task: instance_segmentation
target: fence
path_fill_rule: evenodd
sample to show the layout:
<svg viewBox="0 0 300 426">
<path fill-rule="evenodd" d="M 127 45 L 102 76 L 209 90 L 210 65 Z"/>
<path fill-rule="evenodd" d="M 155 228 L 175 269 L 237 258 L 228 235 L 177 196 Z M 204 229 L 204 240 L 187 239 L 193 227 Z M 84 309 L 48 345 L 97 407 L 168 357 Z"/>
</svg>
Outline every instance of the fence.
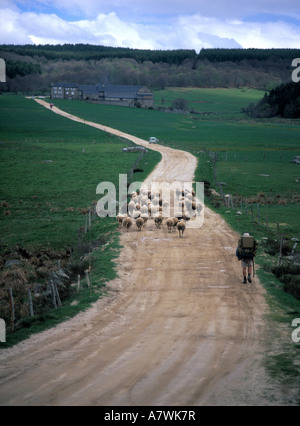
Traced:
<svg viewBox="0 0 300 426">
<path fill-rule="evenodd" d="M 278 242 L 278 265 L 281 265 L 283 258 L 283 246 L 287 243 L 291 242 L 293 246 L 290 251 L 290 256 L 294 255 L 297 247 L 298 239 L 290 236 L 290 238 L 286 236 L 286 232 L 272 213 L 271 203 L 266 204 L 263 192 L 257 197 L 251 197 L 247 198 L 230 194 L 225 192 L 226 183 L 221 181 L 217 172 L 217 162 L 221 160 L 224 161 L 236 161 L 242 164 L 253 161 L 262 163 L 273 162 L 283 162 L 288 165 L 293 162 L 294 152 L 264 152 L 259 155 L 255 152 L 247 152 L 243 151 L 238 153 L 224 151 L 218 152 L 205 149 L 193 154 L 209 156 L 211 164 L 211 172 L 213 177 L 214 185 L 219 192 L 214 194 L 217 196 L 218 204 L 221 202 L 229 211 L 235 211 L 235 214 L 238 230 L 242 222 L 244 230 L 247 222 L 253 230 Z M 249 202 L 254 198 L 261 199 L 261 202 Z M 271 221 L 269 215 L 269 210 L 271 214 Z M 269 175 L 260 175 L 264 177 Z M 282 200 L 279 200 L 279 205 Z"/>
<path fill-rule="evenodd" d="M 77 294 L 86 286 L 91 292 L 93 285 L 92 253 L 95 247 L 98 247 L 101 242 L 97 245 L 92 240 L 92 232 L 93 224 L 97 216 L 96 203 L 93 203 L 93 205 L 85 209 L 80 209 L 83 216 L 83 224 L 78 228 L 77 235 L 77 249 L 81 259 L 86 261 L 87 267 L 82 273 L 77 275 L 77 282 L 75 283 Z M 71 279 L 60 266 L 60 261 L 58 259 L 57 270 L 49 275 L 47 279 L 47 288 L 43 292 L 43 296 L 48 300 L 42 313 L 37 303 L 34 292 L 29 284 L 22 291 L 22 298 L 24 303 L 26 301 L 28 316 L 33 319 L 37 314 L 42 314 L 50 309 L 58 309 L 63 306 L 61 292 L 64 285 L 64 280 Z M 23 318 L 19 311 L 20 311 L 19 301 L 21 292 L 17 289 L 9 286 L 7 290 L 7 294 L 10 313 L 10 317 L 5 319 L 10 322 L 10 331 L 14 331 L 18 322 L 18 318 Z M 147 150 L 143 149 L 135 160 L 127 174 L 128 178 L 128 183 L 133 178 L 134 172 L 143 158 Z"/>
</svg>

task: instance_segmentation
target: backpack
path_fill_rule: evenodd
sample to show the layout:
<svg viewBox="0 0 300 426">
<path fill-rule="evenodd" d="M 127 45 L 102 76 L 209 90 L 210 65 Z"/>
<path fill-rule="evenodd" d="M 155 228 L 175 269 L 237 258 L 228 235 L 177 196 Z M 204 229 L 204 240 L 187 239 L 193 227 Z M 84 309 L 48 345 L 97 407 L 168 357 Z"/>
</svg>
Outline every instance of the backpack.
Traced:
<svg viewBox="0 0 300 426">
<path fill-rule="evenodd" d="M 257 246 L 257 242 L 255 240 L 253 236 L 246 236 L 248 237 L 242 236 L 244 237 L 241 237 L 238 243 L 237 257 L 240 259 L 248 259 L 252 260 L 256 253 Z"/>
</svg>

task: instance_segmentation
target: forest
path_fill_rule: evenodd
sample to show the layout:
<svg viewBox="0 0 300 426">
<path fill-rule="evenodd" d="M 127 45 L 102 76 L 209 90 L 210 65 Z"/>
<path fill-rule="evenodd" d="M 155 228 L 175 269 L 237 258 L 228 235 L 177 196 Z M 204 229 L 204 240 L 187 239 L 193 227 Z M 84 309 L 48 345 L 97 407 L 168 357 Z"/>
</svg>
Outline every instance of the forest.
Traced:
<svg viewBox="0 0 300 426">
<path fill-rule="evenodd" d="M 246 110 L 249 116 L 257 118 L 268 118 L 276 116 L 280 116 L 284 118 L 300 118 L 300 83 L 291 82 L 286 84 L 283 84 L 272 90 L 271 90 L 269 94 L 266 93 L 262 100 L 256 105 L 250 104 Z"/>
<path fill-rule="evenodd" d="M 0 85 L 0 90 L 4 92 L 49 93 L 51 83 L 60 82 L 69 82 L 81 84 L 89 84 L 106 83 L 115 84 L 146 85 L 151 88 L 163 89 L 167 87 L 201 87 L 205 88 L 222 87 L 226 88 L 235 87 L 250 87 L 269 91 L 278 86 L 291 81 L 292 68 L 291 63 L 294 58 L 300 57 L 300 49 L 203 49 L 197 54 L 195 50 L 145 50 L 125 48 L 117 48 L 84 44 L 66 44 L 62 45 L 0 45 L 0 57 L 5 59 L 7 67 L 7 82 Z"/>
</svg>

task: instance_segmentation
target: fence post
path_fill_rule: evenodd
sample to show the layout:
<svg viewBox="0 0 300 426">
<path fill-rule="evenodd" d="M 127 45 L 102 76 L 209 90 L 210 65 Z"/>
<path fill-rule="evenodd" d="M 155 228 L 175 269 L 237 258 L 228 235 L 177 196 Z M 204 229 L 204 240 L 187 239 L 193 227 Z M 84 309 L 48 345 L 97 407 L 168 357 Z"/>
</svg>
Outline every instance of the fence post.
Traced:
<svg viewBox="0 0 300 426">
<path fill-rule="evenodd" d="M 9 288 L 8 290 L 10 303 L 11 313 L 11 330 L 13 333 L 14 329 L 15 315 L 14 306 L 14 302 L 12 288 Z"/>
<path fill-rule="evenodd" d="M 51 291 L 52 299 L 53 306 L 56 310 L 57 309 L 56 298 L 56 296 L 54 286 L 53 280 L 50 280 L 49 282 Z"/>
<path fill-rule="evenodd" d="M 282 258 L 282 254 L 283 238 L 283 233 L 281 236 L 280 244 L 279 257 L 278 262 L 278 266 L 282 265 L 281 264 Z"/>
<path fill-rule="evenodd" d="M 77 292 L 81 291 L 80 290 L 80 275 L 78 274 L 77 288 Z"/>
<path fill-rule="evenodd" d="M 55 294 L 57 301 L 57 303 L 58 307 L 62 307 L 62 305 L 58 290 L 57 286 L 56 284 L 52 284 L 54 285 Z"/>
<path fill-rule="evenodd" d="M 91 286 L 89 275 L 89 272 L 87 271 L 85 271 L 86 278 L 89 289 Z"/>
<path fill-rule="evenodd" d="M 88 217 L 86 213 L 85 218 L 85 234 L 87 234 L 87 221 Z"/>
<path fill-rule="evenodd" d="M 28 288 L 28 300 L 29 306 L 30 316 L 33 317 L 34 317 L 34 312 L 33 305 L 32 296 L 30 288 Z"/>
<path fill-rule="evenodd" d="M 291 254 L 293 256 L 295 252 L 295 250 L 298 244 L 298 242 L 295 242 L 295 244 L 293 246 Z"/>
</svg>

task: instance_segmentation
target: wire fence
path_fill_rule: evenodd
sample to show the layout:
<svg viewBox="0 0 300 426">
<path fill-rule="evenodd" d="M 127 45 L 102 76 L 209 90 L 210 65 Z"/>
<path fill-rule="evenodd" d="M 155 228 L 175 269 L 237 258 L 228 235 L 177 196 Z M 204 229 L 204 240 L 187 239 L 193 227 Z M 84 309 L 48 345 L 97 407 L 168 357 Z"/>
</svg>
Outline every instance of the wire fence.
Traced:
<svg viewBox="0 0 300 426">
<path fill-rule="evenodd" d="M 56 267 L 53 266 L 53 271 L 49 273 L 44 284 L 26 282 L 22 285 L 15 285 L 12 281 L 6 283 L 6 297 L 2 294 L 2 299 L 1 306 L 6 313 L 0 316 L 4 316 L 5 321 L 10 323 L 10 330 L 13 332 L 17 326 L 21 323 L 24 318 L 32 318 L 43 314 L 52 309 L 56 310 L 62 307 L 66 294 L 65 288 L 70 284 L 70 277 L 67 270 L 62 268 L 59 259 Z M 81 211 L 83 217 L 82 224 L 78 227 L 77 234 L 77 251 L 81 261 L 84 266 L 84 270 L 77 274 L 77 279 L 72 276 L 72 282 L 76 292 L 78 293 L 87 288 L 92 292 L 93 284 L 93 250 L 103 243 L 96 244 L 93 240 L 93 225 L 98 217 L 97 212 L 97 203 L 93 202 L 91 206 Z M 128 183 L 132 181 L 135 172 L 147 151 L 144 147 L 140 152 L 127 173 Z M 17 266 L 22 269 L 21 261 Z M 3 305 L 5 298 L 7 306 Z"/>
</svg>

